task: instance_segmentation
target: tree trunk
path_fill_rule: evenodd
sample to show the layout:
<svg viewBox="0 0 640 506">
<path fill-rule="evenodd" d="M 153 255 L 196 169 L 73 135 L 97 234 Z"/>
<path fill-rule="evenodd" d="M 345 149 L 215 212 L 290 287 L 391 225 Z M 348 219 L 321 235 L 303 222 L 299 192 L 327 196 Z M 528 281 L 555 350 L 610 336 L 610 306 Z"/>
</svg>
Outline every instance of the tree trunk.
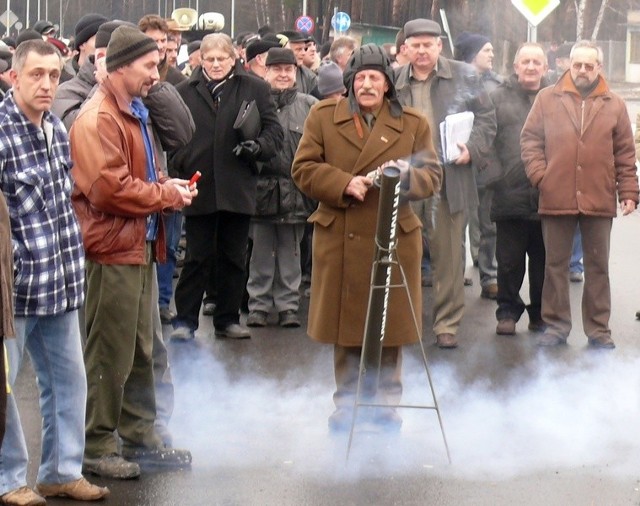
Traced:
<svg viewBox="0 0 640 506">
<path fill-rule="evenodd" d="M 600 8 L 596 19 L 591 37 L 591 40 L 597 40 L 599 30 L 603 20 L 605 11 L 608 5 L 608 0 L 601 0 Z"/>
<path fill-rule="evenodd" d="M 576 41 L 580 41 L 583 37 L 584 27 L 584 18 L 585 14 L 586 0 L 573 0 L 576 7 Z"/>
</svg>

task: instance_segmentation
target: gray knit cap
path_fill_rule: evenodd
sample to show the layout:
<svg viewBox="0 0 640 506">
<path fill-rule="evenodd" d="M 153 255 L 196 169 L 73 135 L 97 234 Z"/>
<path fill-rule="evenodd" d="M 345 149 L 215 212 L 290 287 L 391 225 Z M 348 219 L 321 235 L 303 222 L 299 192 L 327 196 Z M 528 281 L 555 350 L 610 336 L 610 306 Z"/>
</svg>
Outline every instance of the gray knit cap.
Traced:
<svg viewBox="0 0 640 506">
<path fill-rule="evenodd" d="M 148 53 L 158 49 L 157 43 L 138 29 L 127 26 L 120 26 L 113 31 L 107 48 L 106 61 L 107 72 L 112 72 L 123 66 L 127 65 Z"/>
</svg>

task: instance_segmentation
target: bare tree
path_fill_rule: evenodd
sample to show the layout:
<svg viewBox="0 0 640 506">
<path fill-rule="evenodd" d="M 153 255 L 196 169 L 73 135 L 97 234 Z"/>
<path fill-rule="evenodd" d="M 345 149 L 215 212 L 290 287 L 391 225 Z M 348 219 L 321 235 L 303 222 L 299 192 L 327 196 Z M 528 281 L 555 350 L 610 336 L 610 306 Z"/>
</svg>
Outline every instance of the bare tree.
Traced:
<svg viewBox="0 0 640 506">
<path fill-rule="evenodd" d="M 598 36 L 598 33 L 604 17 L 605 11 L 609 3 L 609 0 L 601 0 L 601 4 L 598 13 L 591 37 L 591 40 L 596 40 Z"/>
</svg>

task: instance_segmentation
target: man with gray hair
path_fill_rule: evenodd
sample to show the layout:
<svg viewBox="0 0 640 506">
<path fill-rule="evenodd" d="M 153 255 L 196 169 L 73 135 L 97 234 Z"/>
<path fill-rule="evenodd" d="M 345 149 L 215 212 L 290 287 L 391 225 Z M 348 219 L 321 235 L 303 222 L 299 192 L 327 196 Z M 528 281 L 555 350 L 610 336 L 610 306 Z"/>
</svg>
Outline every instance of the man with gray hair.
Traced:
<svg viewBox="0 0 640 506">
<path fill-rule="evenodd" d="M 538 338 L 539 346 L 554 346 L 566 343 L 572 326 L 569 290 L 569 263 L 576 226 L 580 227 L 584 249 L 585 280 L 582 301 L 583 328 L 591 347 L 611 349 L 615 347 L 609 326 L 611 303 L 609 272 L 610 235 L 613 217 L 617 215 L 616 198 L 620 203 L 620 210 L 624 216 L 634 211 L 638 201 L 638 184 L 634 141 L 625 101 L 612 91 L 601 73 L 603 58 L 601 49 L 590 41 L 580 41 L 573 46 L 570 55 L 570 68 L 555 85 L 539 92 L 521 133 L 522 157 L 530 183 L 540 191 L 539 208 L 546 251 L 545 274 L 542 296 L 542 317 L 548 327 Z"/>
<path fill-rule="evenodd" d="M 21 365 L 24 349 L 29 353 L 38 383 L 42 421 L 42 455 L 37 477 L 36 493 L 26 485 L 29 457 L 13 390 L 8 396 L 6 431 L 0 454 L 0 503 L 11 505 L 43 505 L 47 496 L 65 496 L 82 501 L 97 500 L 109 495 L 108 489 L 92 485 L 82 477 L 85 411 L 87 389 L 77 311 L 83 302 L 84 258 L 80 231 L 71 203 L 72 181 L 68 170 L 72 165 L 66 131 L 59 119 L 49 112 L 62 70 L 62 59 L 55 47 L 42 40 L 30 40 L 19 45 L 13 57 L 11 76 L 13 86 L 0 105 L 0 188 L 6 199 L 10 214 L 16 276 L 14 286 L 16 339 L 4 341 L 8 366 L 8 387 L 12 389 Z"/>
<path fill-rule="evenodd" d="M 433 307 L 433 328 L 439 348 L 455 348 L 458 344 L 456 335 L 464 313 L 463 246 L 462 240 L 466 206 L 477 206 L 479 202 L 472 164 L 482 161 L 492 143 L 495 135 L 495 116 L 493 106 L 474 69 L 468 64 L 447 59 L 442 56 L 441 26 L 431 19 L 415 19 L 405 24 L 404 29 L 408 56 L 411 63 L 400 68 L 396 75 L 396 86 L 400 103 L 410 105 L 422 111 L 429 120 L 434 145 L 443 166 L 443 188 L 434 199 L 415 203 L 427 235 L 432 264 L 434 296 Z M 469 139 L 466 143 L 459 143 L 460 154 L 453 161 L 445 158 L 439 133 L 439 126 L 449 114 L 471 111 L 474 117 Z"/>
</svg>

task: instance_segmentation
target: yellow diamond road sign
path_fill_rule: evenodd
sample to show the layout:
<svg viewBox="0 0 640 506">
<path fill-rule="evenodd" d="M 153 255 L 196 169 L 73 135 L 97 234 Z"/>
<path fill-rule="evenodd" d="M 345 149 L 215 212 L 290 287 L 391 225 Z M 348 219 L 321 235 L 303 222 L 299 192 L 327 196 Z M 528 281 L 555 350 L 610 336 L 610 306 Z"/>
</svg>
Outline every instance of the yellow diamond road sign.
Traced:
<svg viewBox="0 0 640 506">
<path fill-rule="evenodd" d="M 0 15 L 0 23 L 2 23 L 5 27 L 9 28 L 15 24 L 19 19 L 11 10 L 8 10 L 1 14 Z"/>
<path fill-rule="evenodd" d="M 528 21 L 531 25 L 536 26 L 541 22 L 560 4 L 560 0 L 512 0 L 512 3 Z"/>
</svg>

